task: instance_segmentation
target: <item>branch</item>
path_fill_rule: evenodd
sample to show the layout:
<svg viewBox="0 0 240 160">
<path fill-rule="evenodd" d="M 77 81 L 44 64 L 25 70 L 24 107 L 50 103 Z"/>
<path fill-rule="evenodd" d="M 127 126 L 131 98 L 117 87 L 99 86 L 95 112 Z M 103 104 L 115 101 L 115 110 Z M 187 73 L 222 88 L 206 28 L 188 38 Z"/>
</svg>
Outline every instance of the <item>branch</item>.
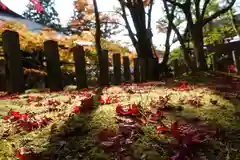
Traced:
<svg viewBox="0 0 240 160">
<path fill-rule="evenodd" d="M 147 29 L 149 29 L 150 31 L 151 27 L 151 16 L 153 5 L 153 0 L 150 0 L 148 14 L 148 22 Z"/>
<path fill-rule="evenodd" d="M 126 25 L 123 24 L 119 22 L 109 21 L 101 21 L 101 24 L 114 24 L 122 26 L 126 28 Z"/>
<path fill-rule="evenodd" d="M 210 0 L 205 0 L 202 11 L 202 12 L 201 16 L 202 20 L 205 14 L 206 9 L 208 5 L 210 2 Z"/>
<path fill-rule="evenodd" d="M 129 23 L 127 19 L 127 16 L 124 4 L 122 0 L 119 0 L 119 2 L 121 6 L 122 11 L 123 13 L 122 12 L 122 17 L 124 20 L 126 24 L 126 29 L 128 30 L 129 34 L 129 36 L 134 46 L 137 47 L 137 41 L 131 28 Z"/>
<path fill-rule="evenodd" d="M 174 41 L 176 37 L 176 33 L 174 33 L 173 38 L 171 42 L 170 47 L 175 43 Z"/>
<path fill-rule="evenodd" d="M 194 27 L 193 16 L 192 18 L 191 7 L 191 0 L 186 0 L 186 3 L 185 1 L 184 5 L 183 9 L 182 9 L 185 15 L 185 16 L 190 28 L 193 28 Z"/>
<path fill-rule="evenodd" d="M 97 53 L 99 57 L 102 53 L 101 42 L 101 31 L 100 20 L 99 15 L 98 8 L 96 0 L 93 0 L 94 10 L 95 16 L 96 26 L 95 41 L 96 42 L 95 45 L 97 52 Z"/>
<path fill-rule="evenodd" d="M 178 2 L 171 0 L 165 0 L 175 6 L 177 6 L 182 9 L 184 6 L 185 5 Z"/>
<path fill-rule="evenodd" d="M 199 20 L 200 16 L 200 0 L 194 0 L 195 10 L 196 8 L 196 14 L 195 12 L 196 16 L 196 19 Z"/>
<path fill-rule="evenodd" d="M 105 14 L 110 13 L 114 13 L 114 14 L 122 16 L 122 13 L 117 11 L 99 11 L 100 14 L 104 13 L 102 14 L 107 13 Z"/>
<path fill-rule="evenodd" d="M 203 23 L 203 27 L 205 25 L 216 18 L 220 16 L 220 15 L 225 13 L 232 8 L 232 7 L 236 1 L 237 0 L 232 0 L 227 7 L 216 12 L 212 15 L 209 17 L 204 19 L 202 25 Z"/>
</svg>

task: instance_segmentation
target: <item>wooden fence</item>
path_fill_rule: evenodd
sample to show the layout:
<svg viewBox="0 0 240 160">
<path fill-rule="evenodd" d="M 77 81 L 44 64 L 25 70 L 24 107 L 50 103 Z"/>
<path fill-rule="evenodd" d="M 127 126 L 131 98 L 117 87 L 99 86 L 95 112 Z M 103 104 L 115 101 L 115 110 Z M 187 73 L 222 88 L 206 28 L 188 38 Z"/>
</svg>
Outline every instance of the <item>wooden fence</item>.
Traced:
<svg viewBox="0 0 240 160">
<path fill-rule="evenodd" d="M 19 41 L 19 36 L 17 32 L 7 30 L 2 33 L 3 50 L 5 58 L 5 65 L 6 91 L 9 93 L 23 93 L 25 90 L 24 74 L 22 64 L 22 58 Z M 60 63 L 58 49 L 58 43 L 52 40 L 44 41 L 44 52 L 46 56 L 47 68 L 47 84 L 48 88 L 52 91 L 56 91 L 63 90 L 62 76 L 62 72 L 60 68 Z M 154 59 L 149 59 L 145 60 L 138 58 L 134 58 L 134 82 L 141 82 L 155 80 L 156 76 L 154 76 L 154 67 L 157 67 L 157 61 Z M 73 53 L 76 77 L 76 82 L 78 90 L 79 89 L 88 87 L 87 77 L 86 72 L 86 66 L 84 48 L 81 46 L 75 46 L 72 50 Z M 130 82 L 132 81 L 130 73 L 130 59 L 126 56 L 122 57 L 123 59 L 123 79 L 122 81 L 121 64 L 121 57 L 119 53 L 115 53 L 112 58 L 113 60 L 113 74 L 114 84 L 119 84 L 123 82 Z M 108 51 L 104 50 L 99 60 L 99 65 L 100 73 L 99 77 L 98 82 L 100 86 L 109 85 L 109 75 Z"/>
<path fill-rule="evenodd" d="M 205 55 L 206 58 L 210 58 L 211 62 L 210 63 L 209 70 L 216 71 L 224 72 L 228 72 L 228 66 L 231 65 L 235 65 L 236 67 L 236 71 L 239 75 L 240 71 L 240 41 L 234 41 L 236 42 L 232 42 L 221 44 L 214 44 L 208 45 L 206 46 Z M 175 59 L 173 62 L 173 68 L 175 76 L 177 76 L 181 75 L 186 72 L 188 72 L 187 68 L 185 65 L 181 64 L 180 63 L 178 59 Z"/>
<path fill-rule="evenodd" d="M 221 68 L 221 65 L 227 67 L 227 65 L 231 65 L 232 64 L 236 65 L 237 73 L 240 73 L 240 41 L 234 41 L 236 42 L 232 42 L 223 44 L 216 44 L 208 45 L 207 48 L 207 52 L 210 53 L 216 53 L 211 56 L 212 66 L 212 70 L 214 71 L 225 70 L 225 71 L 228 69 L 224 68 Z M 224 62 L 220 59 L 225 60 L 224 63 L 218 63 L 220 62 Z"/>
</svg>

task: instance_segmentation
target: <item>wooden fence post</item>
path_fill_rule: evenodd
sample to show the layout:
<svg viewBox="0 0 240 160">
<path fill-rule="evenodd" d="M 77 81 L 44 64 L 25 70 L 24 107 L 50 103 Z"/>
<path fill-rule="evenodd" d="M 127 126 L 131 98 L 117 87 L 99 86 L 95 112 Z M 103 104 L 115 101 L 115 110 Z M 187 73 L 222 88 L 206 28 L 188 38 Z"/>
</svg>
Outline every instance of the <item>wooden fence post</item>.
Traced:
<svg viewBox="0 0 240 160">
<path fill-rule="evenodd" d="M 236 66 L 237 72 L 238 73 L 240 73 L 240 61 L 239 57 L 240 57 L 237 53 L 236 55 L 236 50 L 233 50 L 232 53 L 233 61 Z"/>
<path fill-rule="evenodd" d="M 140 69 L 139 58 L 134 58 L 134 82 L 137 82 L 135 83 L 140 82 Z"/>
<path fill-rule="evenodd" d="M 47 76 L 48 86 L 50 89 L 50 91 L 56 91 L 63 90 L 62 77 L 62 72 L 61 72 L 59 56 L 58 50 L 58 46 L 57 42 L 56 42 L 52 40 L 49 40 L 44 42 L 44 51 L 46 56 L 47 62 Z"/>
<path fill-rule="evenodd" d="M 124 56 L 123 58 L 124 72 L 124 81 L 127 82 L 131 81 L 130 68 L 130 64 L 129 57 L 128 56 Z"/>
<path fill-rule="evenodd" d="M 110 85 L 109 84 L 109 70 L 108 66 L 109 68 L 108 55 L 108 51 L 106 50 L 102 50 L 101 54 L 99 58 L 99 70 L 100 68 L 99 82 L 100 86 Z"/>
<path fill-rule="evenodd" d="M 10 93 L 22 93 L 25 91 L 24 74 L 23 68 L 22 65 L 22 57 L 20 49 L 19 36 L 17 32 L 7 30 L 2 33 L 3 46 L 3 50 L 5 55 L 5 60 L 7 61 L 6 70 L 7 88 L 7 92 Z"/>
<path fill-rule="evenodd" d="M 140 68 L 141 82 L 145 82 L 146 80 L 146 73 L 147 75 L 146 68 L 146 61 L 143 59 L 139 59 L 140 64 Z"/>
<path fill-rule="evenodd" d="M 121 63 L 120 54 L 116 53 L 115 55 L 114 53 L 112 59 L 113 57 L 113 64 L 114 66 L 113 65 L 114 73 L 114 84 L 116 84 L 116 85 L 121 83 Z"/>
<path fill-rule="evenodd" d="M 0 91 L 6 91 L 6 85 L 5 70 L 5 66 L 6 60 L 2 59 L 0 59 Z"/>
<path fill-rule="evenodd" d="M 73 50 L 74 59 L 75 63 L 75 67 L 76 79 L 77 89 L 87 88 L 88 87 L 87 82 L 86 67 L 85 54 L 83 46 L 77 46 L 79 45 L 75 46 L 72 50 Z"/>
</svg>

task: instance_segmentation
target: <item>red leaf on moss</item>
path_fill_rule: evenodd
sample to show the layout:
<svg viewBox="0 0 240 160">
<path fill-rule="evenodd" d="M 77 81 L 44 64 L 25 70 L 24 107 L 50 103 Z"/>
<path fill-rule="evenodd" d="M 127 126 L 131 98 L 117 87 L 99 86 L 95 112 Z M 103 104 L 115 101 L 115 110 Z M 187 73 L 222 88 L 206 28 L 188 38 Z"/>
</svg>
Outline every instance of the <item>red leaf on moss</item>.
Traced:
<svg viewBox="0 0 240 160">
<path fill-rule="evenodd" d="M 134 115 L 138 114 L 139 110 L 139 108 L 138 110 L 139 106 L 135 104 L 131 105 L 130 104 L 126 110 L 124 108 L 124 106 L 123 106 L 119 104 L 118 104 L 116 108 L 116 112 L 119 114 L 124 115 Z"/>
<path fill-rule="evenodd" d="M 161 111 L 157 111 L 157 113 L 153 114 L 152 115 L 152 116 L 157 117 L 158 117 L 162 116 L 162 112 Z"/>
<path fill-rule="evenodd" d="M 21 119 L 26 120 L 30 118 L 31 116 L 27 113 L 25 113 L 21 115 Z"/>
<path fill-rule="evenodd" d="M 159 119 L 159 117 L 155 117 L 151 116 L 150 119 L 152 121 L 158 121 Z"/>
<path fill-rule="evenodd" d="M 99 102 L 101 104 L 105 104 L 105 101 L 102 99 L 100 99 Z"/>
<path fill-rule="evenodd" d="M 21 160 L 25 160 L 25 157 L 23 153 L 22 155 L 18 149 L 15 154 L 17 158 Z"/>
<path fill-rule="evenodd" d="M 139 106 L 135 104 L 133 104 L 130 109 L 131 110 L 131 114 L 135 115 L 138 114 L 139 110 Z"/>
<path fill-rule="evenodd" d="M 107 97 L 107 99 L 105 101 L 106 104 L 110 104 L 112 99 L 110 98 L 112 97 Z"/>
<path fill-rule="evenodd" d="M 8 119 L 9 121 L 10 116 L 4 116 L 3 119 L 7 121 Z"/>
<path fill-rule="evenodd" d="M 79 113 L 80 111 L 80 107 L 76 106 L 73 107 L 73 112 L 75 113 Z"/>
<path fill-rule="evenodd" d="M 156 127 L 156 133 L 160 133 L 164 131 L 169 131 L 169 128 L 165 126 L 160 126 Z"/>
</svg>

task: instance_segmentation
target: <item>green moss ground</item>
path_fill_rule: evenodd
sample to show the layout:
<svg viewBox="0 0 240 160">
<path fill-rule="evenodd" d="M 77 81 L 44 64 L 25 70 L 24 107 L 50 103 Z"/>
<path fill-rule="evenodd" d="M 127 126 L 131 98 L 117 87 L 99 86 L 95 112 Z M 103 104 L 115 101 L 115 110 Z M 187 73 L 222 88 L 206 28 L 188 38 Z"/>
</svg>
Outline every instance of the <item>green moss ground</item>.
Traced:
<svg viewBox="0 0 240 160">
<path fill-rule="evenodd" d="M 34 106 L 35 103 L 26 103 L 26 98 L 29 94 L 44 97 L 43 103 L 49 98 L 57 99 L 62 102 L 67 101 L 69 97 L 60 93 L 45 93 L 27 93 L 18 100 L 0 100 L 0 116 L 4 116 L 11 109 L 23 112 L 29 111 L 34 112 L 39 116 L 48 116 L 54 120 L 48 126 L 28 133 L 23 131 L 19 133 L 8 123 L 1 119 L 0 122 L 0 134 L 1 138 L 0 143 L 0 160 L 16 159 L 13 153 L 14 148 L 18 148 L 23 146 L 26 148 L 30 148 L 36 153 L 41 153 L 47 157 L 51 153 L 58 154 L 58 159 L 64 159 L 103 160 L 107 160 L 111 159 L 111 155 L 106 153 L 100 148 L 96 142 L 96 134 L 104 128 L 110 128 L 115 130 L 117 128 L 116 117 L 117 117 L 115 109 L 116 104 L 102 105 L 95 108 L 92 112 L 86 113 L 81 113 L 78 115 L 72 115 L 72 107 L 81 101 L 77 98 L 68 104 L 64 103 L 58 106 L 62 111 L 42 113 L 47 110 L 49 106 L 39 107 Z M 167 116 L 162 122 L 168 126 L 175 120 L 180 118 L 197 117 L 209 123 L 213 124 L 217 128 L 225 130 L 224 135 L 213 137 L 210 141 L 201 151 L 209 159 L 226 159 L 233 160 L 240 159 L 240 134 L 239 130 L 240 126 L 240 104 L 238 99 L 234 97 L 229 100 L 225 99 L 214 91 L 207 88 L 200 88 L 189 91 L 173 91 L 162 85 L 146 89 L 147 93 L 141 95 L 137 94 L 128 94 L 119 87 L 112 87 L 104 92 L 105 95 L 117 94 L 121 96 L 120 101 L 123 103 L 134 103 L 141 102 L 143 108 L 148 108 L 151 99 L 156 99 L 161 95 L 171 94 L 168 104 L 177 109 L 163 114 Z M 173 138 L 164 134 L 155 135 L 155 127 L 150 124 L 141 127 L 142 133 L 136 135 L 137 139 L 132 145 L 135 159 L 150 160 L 154 160 L 158 159 L 167 160 L 171 151 L 160 145 L 156 144 L 157 140 L 167 142 L 171 142 Z M 182 102 L 182 99 L 186 100 L 191 97 L 200 97 L 201 107 L 194 107 L 188 103 Z M 71 134 L 63 138 L 60 136 L 66 129 L 70 130 Z M 210 100 L 217 100 L 217 105 L 212 104 Z M 177 110 L 181 105 L 182 111 Z"/>
</svg>

